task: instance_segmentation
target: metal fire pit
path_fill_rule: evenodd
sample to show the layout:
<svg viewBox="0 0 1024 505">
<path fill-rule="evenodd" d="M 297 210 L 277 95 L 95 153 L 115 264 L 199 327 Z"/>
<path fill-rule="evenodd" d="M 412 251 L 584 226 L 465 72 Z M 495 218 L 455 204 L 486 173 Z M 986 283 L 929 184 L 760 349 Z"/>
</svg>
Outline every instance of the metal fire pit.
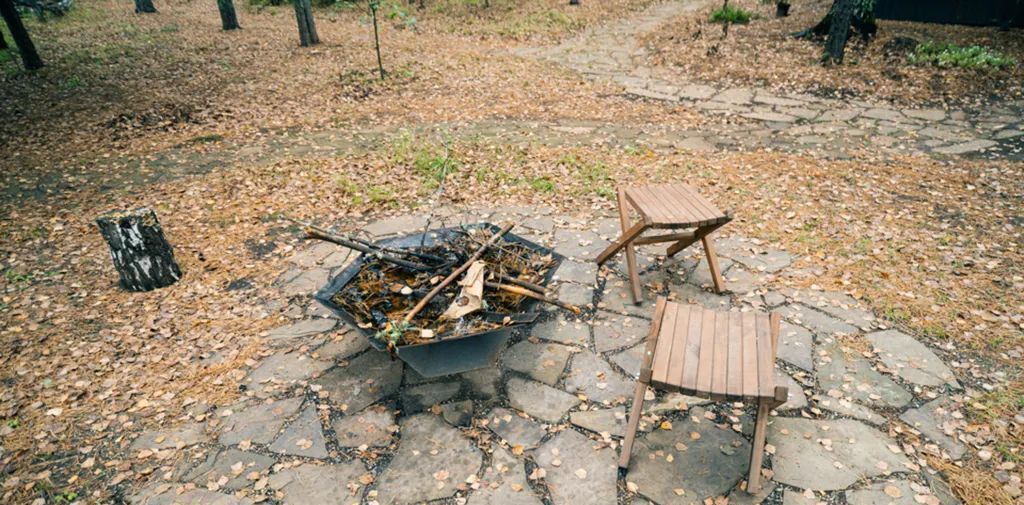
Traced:
<svg viewBox="0 0 1024 505">
<path fill-rule="evenodd" d="M 421 344 L 400 346 L 396 348 L 397 356 L 424 377 L 437 377 L 492 366 L 496 361 L 498 355 L 514 331 L 535 321 L 537 314 L 529 311 L 537 301 L 526 297 L 520 304 L 518 313 L 509 315 L 515 324 L 492 330 L 443 339 Z M 352 315 L 332 301 L 333 297 L 347 285 L 364 266 L 366 255 L 362 254 L 315 294 L 315 298 L 363 334 L 377 351 L 387 352 L 385 343 L 376 338 L 374 329 L 360 328 Z M 379 241 L 380 245 L 396 248 L 415 248 L 445 241 L 449 235 L 460 229 L 455 227 L 427 231 L 429 232 L 403 236 Z M 544 247 L 517 236 L 510 232 L 503 237 L 504 242 L 517 243 L 542 254 L 551 254 L 555 263 L 539 284 L 547 286 L 564 257 Z M 493 233 L 499 231 L 499 227 L 489 223 L 479 223 L 466 228 L 483 228 Z M 494 314 L 494 318 L 505 315 Z"/>
</svg>

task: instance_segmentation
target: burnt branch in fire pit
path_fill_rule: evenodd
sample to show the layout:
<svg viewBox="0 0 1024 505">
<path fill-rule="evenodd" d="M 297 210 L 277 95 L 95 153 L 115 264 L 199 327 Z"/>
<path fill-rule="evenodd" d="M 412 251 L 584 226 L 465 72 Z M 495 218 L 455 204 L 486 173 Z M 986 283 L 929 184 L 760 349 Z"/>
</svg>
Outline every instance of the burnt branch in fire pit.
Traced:
<svg viewBox="0 0 1024 505">
<path fill-rule="evenodd" d="M 322 228 L 290 218 L 286 217 L 286 219 L 302 226 L 304 230 L 307 239 L 316 239 L 331 242 L 363 253 L 375 255 L 383 261 L 414 270 L 423 271 L 434 269 L 434 267 L 413 262 L 385 254 L 385 250 L 377 246 L 346 237 L 334 234 Z"/>
<path fill-rule="evenodd" d="M 454 271 L 425 296 L 402 320 L 406 323 L 411 322 L 415 317 L 433 298 L 458 277 L 471 267 L 471 265 L 483 255 L 486 250 L 499 240 L 514 227 L 514 223 L 508 223 L 502 229 L 497 232 L 484 244 L 461 266 Z"/>
<path fill-rule="evenodd" d="M 580 308 L 553 298 L 548 297 L 540 293 L 517 286 L 510 285 L 491 282 L 484 282 L 485 287 L 502 290 L 531 298 L 566 309 L 578 315 L 582 312 Z"/>
</svg>

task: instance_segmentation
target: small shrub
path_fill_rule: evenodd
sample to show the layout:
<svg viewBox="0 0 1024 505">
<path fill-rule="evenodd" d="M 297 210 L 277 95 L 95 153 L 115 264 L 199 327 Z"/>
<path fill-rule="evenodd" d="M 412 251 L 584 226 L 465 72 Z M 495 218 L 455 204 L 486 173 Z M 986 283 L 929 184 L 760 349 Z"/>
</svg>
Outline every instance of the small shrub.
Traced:
<svg viewBox="0 0 1024 505">
<path fill-rule="evenodd" d="M 411 29 L 415 28 L 417 21 L 416 17 L 406 8 L 398 2 L 390 2 L 383 5 L 386 18 L 392 21 L 395 28 L 402 29 Z"/>
<path fill-rule="evenodd" d="M 927 42 L 918 45 L 908 56 L 908 60 L 911 64 L 920 65 L 925 65 L 929 64 L 941 67 L 982 68 L 1000 69 L 1014 66 L 1018 63 L 1014 58 L 1003 55 L 986 47 L 975 45 L 965 47 L 949 43 L 943 44 Z"/>
<path fill-rule="evenodd" d="M 718 7 L 713 11 L 710 17 L 710 21 L 716 23 L 747 24 L 751 20 L 752 16 L 750 12 L 738 7 L 730 6 Z"/>
</svg>

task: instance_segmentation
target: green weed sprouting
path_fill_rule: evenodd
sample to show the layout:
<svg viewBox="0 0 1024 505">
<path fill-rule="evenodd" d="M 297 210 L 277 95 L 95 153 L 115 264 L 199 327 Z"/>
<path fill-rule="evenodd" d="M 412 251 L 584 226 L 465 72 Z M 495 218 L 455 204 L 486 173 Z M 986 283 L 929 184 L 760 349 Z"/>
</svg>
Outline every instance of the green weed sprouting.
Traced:
<svg viewBox="0 0 1024 505">
<path fill-rule="evenodd" d="M 1014 66 L 1018 63 L 1014 58 L 1003 55 L 987 47 L 975 45 L 967 46 L 959 46 L 955 44 L 945 43 L 926 42 L 918 45 L 912 53 L 908 54 L 908 61 L 915 65 L 933 65 L 941 67 L 954 67 L 978 69 L 983 68 L 1001 69 Z"/>
</svg>

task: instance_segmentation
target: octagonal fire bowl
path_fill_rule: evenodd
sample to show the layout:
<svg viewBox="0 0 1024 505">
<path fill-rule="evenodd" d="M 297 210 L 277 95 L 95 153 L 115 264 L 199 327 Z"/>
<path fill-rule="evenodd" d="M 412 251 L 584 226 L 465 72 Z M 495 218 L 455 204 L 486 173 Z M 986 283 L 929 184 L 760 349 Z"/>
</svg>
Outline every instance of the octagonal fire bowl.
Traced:
<svg viewBox="0 0 1024 505">
<path fill-rule="evenodd" d="M 424 377 L 431 378 L 493 366 L 500 352 L 514 332 L 526 329 L 537 319 L 537 313 L 529 311 L 538 301 L 525 297 L 514 314 L 509 314 L 513 324 L 491 330 L 444 338 L 424 343 L 396 347 L 397 356 Z M 354 316 L 333 301 L 334 296 L 348 285 L 366 264 L 368 255 L 362 254 L 314 295 L 317 300 L 363 334 L 377 351 L 387 352 L 386 343 L 375 336 L 375 328 L 361 328 Z M 382 240 L 377 244 L 393 248 L 417 248 L 445 241 L 452 233 L 469 228 L 480 228 L 495 233 L 501 228 L 489 223 L 480 223 L 460 228 L 444 228 Z M 517 243 L 541 254 L 550 254 L 555 261 L 539 284 L 547 286 L 564 257 L 551 250 L 509 232 L 502 239 L 507 243 Z M 484 317 L 502 318 L 507 314 L 492 314 L 484 313 Z"/>
</svg>

